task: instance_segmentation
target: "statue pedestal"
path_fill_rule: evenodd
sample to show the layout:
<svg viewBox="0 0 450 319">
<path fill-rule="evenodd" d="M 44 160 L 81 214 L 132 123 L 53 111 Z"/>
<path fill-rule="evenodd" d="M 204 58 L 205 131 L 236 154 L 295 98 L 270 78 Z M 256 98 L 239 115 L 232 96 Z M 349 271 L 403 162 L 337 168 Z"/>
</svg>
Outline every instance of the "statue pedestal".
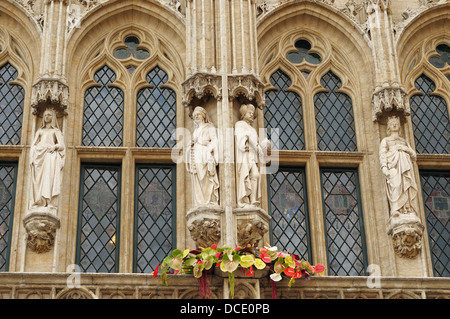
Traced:
<svg viewBox="0 0 450 319">
<path fill-rule="evenodd" d="M 23 224 L 27 232 L 27 246 L 33 251 L 37 253 L 44 253 L 50 251 L 53 246 L 57 229 L 60 227 L 60 219 L 56 215 L 56 208 L 41 207 L 31 209 L 29 213 L 23 218 Z"/>
<path fill-rule="evenodd" d="M 222 217 L 224 214 L 224 210 L 218 206 L 210 206 L 206 205 L 204 206 L 200 206 L 193 208 L 187 212 L 186 218 L 187 222 L 187 226 L 190 232 L 192 238 L 198 247 L 202 247 L 204 248 L 209 247 L 214 244 L 218 244 L 222 237 L 221 231 Z"/>
<path fill-rule="evenodd" d="M 422 238 L 424 227 L 421 223 L 420 219 L 413 213 L 408 214 L 399 214 L 391 217 L 389 221 L 388 230 L 388 235 L 390 235 L 393 240 L 394 252 L 401 257 L 412 258 L 416 257 L 420 253 L 422 246 Z"/>
<path fill-rule="evenodd" d="M 264 245 L 264 236 L 269 230 L 269 222 L 271 218 L 264 210 L 258 207 L 254 206 L 251 206 L 243 208 L 237 208 L 233 209 L 233 214 L 235 218 L 236 230 L 237 233 L 235 238 L 237 238 L 238 245 L 242 246 L 246 246 L 249 244 L 252 246 L 260 246 L 260 247 Z"/>
</svg>

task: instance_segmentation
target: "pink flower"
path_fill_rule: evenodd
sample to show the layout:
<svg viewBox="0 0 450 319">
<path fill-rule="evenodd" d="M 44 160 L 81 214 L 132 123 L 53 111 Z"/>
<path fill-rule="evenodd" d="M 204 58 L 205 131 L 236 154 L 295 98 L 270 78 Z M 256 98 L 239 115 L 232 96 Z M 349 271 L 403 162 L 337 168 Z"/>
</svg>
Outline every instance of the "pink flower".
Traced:
<svg viewBox="0 0 450 319">
<path fill-rule="evenodd" d="M 271 263 L 272 261 L 270 257 L 267 253 L 261 253 L 259 257 L 266 263 Z"/>
</svg>

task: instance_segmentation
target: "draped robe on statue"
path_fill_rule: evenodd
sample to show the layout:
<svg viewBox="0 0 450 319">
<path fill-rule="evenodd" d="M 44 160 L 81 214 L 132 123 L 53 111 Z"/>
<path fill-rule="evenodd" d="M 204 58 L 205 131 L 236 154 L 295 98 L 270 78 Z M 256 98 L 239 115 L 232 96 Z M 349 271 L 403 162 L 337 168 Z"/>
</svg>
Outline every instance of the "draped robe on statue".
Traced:
<svg viewBox="0 0 450 319">
<path fill-rule="evenodd" d="M 237 196 L 238 207 L 244 207 L 248 205 L 254 205 L 259 206 L 261 195 L 260 175 L 258 165 L 261 152 L 258 140 L 258 136 L 256 130 L 244 120 L 241 120 L 235 123 L 236 149 L 236 170 L 237 174 L 236 178 Z"/>
<path fill-rule="evenodd" d="M 191 145 L 187 148 L 186 155 L 187 170 L 191 174 L 193 198 L 193 206 L 206 205 L 218 205 L 219 193 L 218 195 L 219 183 L 216 168 L 218 161 L 218 150 L 216 129 L 212 123 L 208 122 L 203 122 L 194 131 Z"/>
<path fill-rule="evenodd" d="M 417 186 L 415 182 L 412 162 L 410 154 L 415 154 L 404 138 L 393 136 L 395 137 L 387 137 L 383 139 L 380 145 L 380 160 L 382 167 L 386 166 L 389 174 L 386 178 L 386 189 L 390 207 L 391 215 L 395 215 L 399 213 L 414 213 L 414 208 L 413 201 L 417 194 Z"/>
<path fill-rule="evenodd" d="M 31 174 L 32 180 L 31 203 L 31 207 L 40 207 L 51 206 L 55 207 L 55 200 L 60 195 L 61 187 L 61 174 L 64 164 L 65 154 L 65 150 L 63 138 L 61 131 L 57 128 L 56 117 L 54 114 L 51 127 L 47 128 L 44 124 L 37 132 L 31 146 Z M 57 149 L 52 152 L 49 150 L 57 144 Z"/>
</svg>

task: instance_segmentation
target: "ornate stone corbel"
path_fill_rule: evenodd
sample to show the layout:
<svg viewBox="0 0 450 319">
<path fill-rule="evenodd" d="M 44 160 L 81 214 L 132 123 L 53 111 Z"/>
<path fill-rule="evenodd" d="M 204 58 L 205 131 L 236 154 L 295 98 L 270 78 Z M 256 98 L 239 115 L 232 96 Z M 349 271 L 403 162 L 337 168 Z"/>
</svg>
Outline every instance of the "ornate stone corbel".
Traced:
<svg viewBox="0 0 450 319">
<path fill-rule="evenodd" d="M 60 227 L 60 222 L 59 218 L 52 213 L 50 213 L 45 210 L 41 211 L 35 211 L 25 216 L 23 220 L 23 224 L 27 232 L 27 238 L 26 236 L 27 245 L 31 250 L 37 253 L 44 253 L 50 251 L 53 246 L 57 229 Z"/>
<path fill-rule="evenodd" d="M 264 94 L 264 85 L 255 75 L 251 74 L 247 74 L 243 75 L 232 75 L 228 76 L 229 98 L 231 100 L 236 99 L 240 97 L 244 97 L 246 101 L 241 101 L 244 103 L 255 102 L 257 107 L 261 109 L 263 108 L 265 103 Z"/>
<path fill-rule="evenodd" d="M 233 209 L 233 214 L 235 217 L 237 229 L 237 235 L 238 245 L 242 246 L 246 246 L 249 244 L 252 246 L 262 246 L 264 243 L 263 239 L 265 234 L 269 231 L 269 225 L 270 217 L 263 209 L 256 207 L 247 207 L 245 208 L 237 208 Z"/>
<path fill-rule="evenodd" d="M 223 214 L 223 210 L 219 207 L 205 206 L 201 206 L 190 210 L 186 216 L 187 222 L 187 226 L 190 232 L 192 238 L 196 244 L 197 247 L 209 247 L 214 244 L 219 244 L 221 237 L 221 215 Z"/>
<path fill-rule="evenodd" d="M 33 115 L 37 115 L 37 109 L 39 104 L 46 104 L 49 102 L 58 106 L 63 110 L 67 109 L 68 105 L 69 95 L 69 87 L 64 83 L 60 80 L 56 79 L 51 79 L 41 78 L 32 88 L 31 105 L 34 109 Z"/>
<path fill-rule="evenodd" d="M 422 238 L 424 227 L 421 223 L 419 218 L 413 214 L 406 215 L 401 215 L 391 218 L 388 229 L 388 234 L 392 237 L 394 252 L 401 257 L 408 258 L 414 258 L 419 254 L 422 248 Z"/>
</svg>

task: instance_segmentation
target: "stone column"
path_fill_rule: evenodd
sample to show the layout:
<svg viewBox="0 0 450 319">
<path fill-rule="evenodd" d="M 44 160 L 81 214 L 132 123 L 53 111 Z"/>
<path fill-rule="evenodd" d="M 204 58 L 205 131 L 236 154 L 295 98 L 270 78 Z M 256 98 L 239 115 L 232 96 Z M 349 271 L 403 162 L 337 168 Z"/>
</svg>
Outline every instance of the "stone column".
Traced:
<svg viewBox="0 0 450 319">
<path fill-rule="evenodd" d="M 392 246 L 395 253 L 398 258 L 396 259 L 398 275 L 421 275 L 422 263 L 416 257 L 420 254 L 422 247 L 422 236 L 424 227 L 419 216 L 418 188 L 417 184 L 419 180 L 415 173 L 415 163 L 416 155 L 405 137 L 404 123 L 410 117 L 410 108 L 407 94 L 401 85 L 396 48 L 395 47 L 392 18 L 390 7 L 391 0 L 366 0 L 365 4 L 368 17 L 368 21 L 374 64 L 376 86 L 373 93 L 372 102 L 373 121 L 378 124 L 381 142 L 380 147 L 380 173 L 386 188 L 387 201 L 389 205 L 389 220 L 386 231 L 392 240 Z M 411 269 L 418 270 L 411 273 Z"/>
<path fill-rule="evenodd" d="M 65 78 L 65 55 L 67 27 L 67 0 L 45 0 L 43 4 L 43 25 L 40 68 L 40 75 L 32 88 L 31 105 L 35 118 L 32 142 L 30 149 L 30 186 L 28 194 L 29 205 L 22 221 L 27 233 L 27 255 L 36 253 L 41 255 L 37 258 L 27 258 L 27 264 L 37 263 L 32 268 L 47 271 L 52 269 L 53 257 L 49 253 L 53 249 L 57 231 L 60 226 L 58 211 L 65 154 L 64 136 L 63 132 L 65 115 L 68 104 L 68 88 Z"/>
<path fill-rule="evenodd" d="M 250 231 L 264 224 L 262 236 L 267 232 L 269 216 L 260 206 L 244 209 L 237 207 L 236 192 L 235 147 L 234 125 L 239 119 L 239 109 L 242 104 L 252 104 L 259 109 L 264 106 L 263 87 L 258 75 L 255 4 L 253 0 L 188 0 L 186 8 L 187 30 L 187 78 L 183 85 L 184 92 L 183 103 L 192 112 L 196 106 L 201 106 L 213 117 L 212 121 L 216 124 L 219 143 L 219 163 L 218 167 L 219 185 L 219 207 L 192 207 L 187 214 L 187 225 L 194 237 L 199 239 L 199 233 L 207 234 L 206 226 L 217 225 L 219 240 L 218 244 L 231 246 L 247 244 L 238 240 L 238 229 Z M 261 222 L 254 227 L 250 224 L 257 220 Z"/>
</svg>

